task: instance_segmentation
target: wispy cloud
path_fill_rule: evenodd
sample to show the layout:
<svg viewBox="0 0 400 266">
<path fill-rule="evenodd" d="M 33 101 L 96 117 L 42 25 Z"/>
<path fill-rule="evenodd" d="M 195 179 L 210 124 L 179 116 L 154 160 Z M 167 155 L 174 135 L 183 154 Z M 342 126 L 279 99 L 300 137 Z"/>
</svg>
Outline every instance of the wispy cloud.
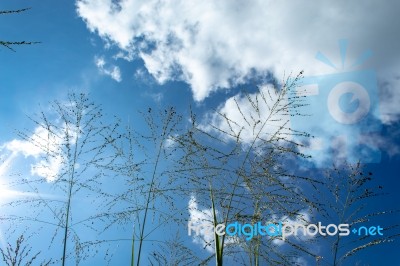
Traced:
<svg viewBox="0 0 400 266">
<path fill-rule="evenodd" d="M 14 139 L 2 144 L 0 149 L 8 158 L 0 167 L 0 169 L 5 170 L 19 155 L 23 155 L 25 158 L 32 157 L 34 161 L 30 166 L 30 174 L 45 178 L 49 182 L 54 181 L 62 169 L 64 155 L 59 147 L 62 143 L 62 138 L 56 136 L 61 136 L 61 134 L 51 134 L 43 127 L 39 126 L 34 130 L 33 134 L 27 137 L 28 140 Z M 45 154 L 52 154 L 47 160 Z M 72 135 L 73 131 L 71 131 Z"/>
<path fill-rule="evenodd" d="M 95 63 L 101 73 L 105 75 L 109 76 L 113 79 L 118 82 L 121 82 L 122 80 L 120 68 L 118 66 L 110 64 L 107 64 L 104 58 L 105 57 L 95 57 Z"/>
</svg>

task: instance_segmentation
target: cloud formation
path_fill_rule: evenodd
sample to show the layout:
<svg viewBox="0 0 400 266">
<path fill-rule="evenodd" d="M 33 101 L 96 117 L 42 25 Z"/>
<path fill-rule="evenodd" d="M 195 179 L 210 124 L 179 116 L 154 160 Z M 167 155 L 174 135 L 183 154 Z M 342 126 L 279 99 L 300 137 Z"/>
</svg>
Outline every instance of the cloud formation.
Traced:
<svg viewBox="0 0 400 266">
<path fill-rule="evenodd" d="M 265 85 L 259 87 L 259 92 L 246 95 L 241 94 L 241 93 L 229 98 L 214 111 L 207 114 L 200 125 L 203 130 L 216 133 L 226 140 L 239 140 L 242 144 L 249 145 L 253 142 L 276 140 L 283 135 L 290 140 L 290 122 L 289 117 L 282 108 L 287 105 L 287 98 L 278 93 L 271 85 Z"/>
<path fill-rule="evenodd" d="M 371 49 L 375 56 L 362 66 L 376 68 L 381 86 L 382 116 L 386 124 L 396 120 L 399 114 L 395 104 L 400 100 L 399 84 L 400 54 L 396 51 L 400 44 L 400 38 L 396 31 L 400 18 L 397 13 L 400 8 L 400 2 L 367 0 L 362 3 L 341 0 L 334 3 L 329 1 L 312 2 L 308 1 L 263 1 L 257 0 L 185 1 L 175 0 L 167 1 L 143 0 L 76 0 L 77 13 L 86 23 L 88 28 L 111 43 L 117 44 L 122 50 L 141 58 L 150 74 L 160 83 L 172 80 L 181 80 L 190 84 L 195 101 L 202 101 L 214 91 L 224 88 L 230 88 L 246 82 L 246 78 L 253 73 L 263 73 L 270 71 L 280 78 L 286 73 L 304 70 L 306 75 L 311 75 L 339 71 L 314 59 L 315 54 L 320 50 L 341 70 L 341 61 L 337 41 L 344 38 L 348 39 L 351 47 L 346 55 L 345 70 L 354 70 L 349 67 L 365 49 Z"/>
<path fill-rule="evenodd" d="M 34 161 L 30 166 L 31 166 L 30 174 L 45 178 L 49 182 L 54 181 L 62 169 L 63 161 L 63 155 L 59 150 L 59 146 L 62 142 L 62 138 L 56 138 L 57 134 L 50 134 L 47 130 L 42 127 L 37 127 L 32 135 L 29 137 L 30 141 L 26 140 L 14 139 L 1 145 L 0 151 L 9 153 L 5 162 L 4 166 L 12 164 L 13 160 L 17 158 L 18 155 L 22 154 L 25 158 L 29 157 L 33 157 Z M 54 155 L 48 159 L 45 159 L 46 151 L 43 147 L 47 147 L 47 152 Z M 2 164 L 0 173 L 4 173 Z"/>
<path fill-rule="evenodd" d="M 400 2 L 366 0 L 363 4 L 341 0 L 334 2 L 325 1 L 313 2 L 302 0 L 296 2 L 285 0 L 281 1 L 237 0 L 206 1 L 154 0 L 143 1 L 137 0 L 76 0 L 77 13 L 85 22 L 90 31 L 95 32 L 110 44 L 115 44 L 121 49 L 118 58 L 124 58 L 123 54 L 130 55 L 125 59 L 129 61 L 134 57 L 143 59 L 145 69 L 161 84 L 171 80 L 180 80 L 189 84 L 195 101 L 202 101 L 218 90 L 232 88 L 240 84 L 245 84 L 251 76 L 272 73 L 279 79 L 304 69 L 305 76 L 338 74 L 350 72 L 357 76 L 358 71 L 371 70 L 376 73 L 379 93 L 372 97 L 379 98 L 379 110 L 376 115 L 384 124 L 393 124 L 399 119 L 400 111 L 397 104 L 400 100 L 400 54 L 396 51 L 400 45 L 400 38 L 396 31 L 396 25 L 400 25 L 400 18 L 397 13 L 400 8 Z M 239 126 L 232 129 L 237 131 L 243 128 L 241 141 L 245 143 L 253 139 L 257 128 L 248 127 L 237 110 L 235 98 L 248 117 L 254 115 L 249 108 L 250 104 L 243 100 L 239 94 L 226 100 L 217 110 L 231 118 L 239 119 Z M 329 146 L 321 142 L 311 140 L 310 145 L 322 156 L 316 156 L 312 159 L 322 164 L 330 160 Z M 204 123 L 206 129 L 208 123 L 225 130 L 230 130 L 229 125 L 217 114 L 210 113 Z M 321 135 L 328 139 L 336 136 L 338 131 L 330 124 L 324 126 Z M 348 39 L 347 50 L 341 50 L 338 40 Z M 340 160 L 352 155 L 341 153 L 335 156 Z M 350 133 L 354 135 L 362 129 L 355 127 Z M 371 50 L 372 57 L 361 60 Z M 311 133 L 320 134 L 312 128 Z M 269 127 L 261 133 L 268 133 Z"/>
<path fill-rule="evenodd" d="M 101 74 L 109 76 L 113 79 L 118 82 L 121 82 L 122 80 L 120 69 L 118 66 L 112 65 L 108 66 L 108 65 L 105 60 L 104 57 L 95 57 L 95 63 Z"/>
<path fill-rule="evenodd" d="M 189 219 L 188 223 L 190 223 L 193 225 L 201 225 L 205 227 L 213 227 L 212 210 L 210 209 L 205 209 L 201 210 L 198 205 L 196 198 L 193 194 L 188 203 Z M 194 232 L 193 242 L 199 245 L 205 245 L 205 249 L 210 252 L 213 252 L 213 247 L 212 243 L 214 242 L 213 234 L 208 234 L 205 229 L 200 229 L 198 237 Z"/>
</svg>

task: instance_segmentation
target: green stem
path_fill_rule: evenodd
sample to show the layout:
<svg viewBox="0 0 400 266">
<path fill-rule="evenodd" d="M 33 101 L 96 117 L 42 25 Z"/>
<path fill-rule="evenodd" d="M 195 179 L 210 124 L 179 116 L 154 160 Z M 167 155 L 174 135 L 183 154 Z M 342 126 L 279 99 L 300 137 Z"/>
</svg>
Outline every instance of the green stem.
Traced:
<svg viewBox="0 0 400 266">
<path fill-rule="evenodd" d="M 68 234 L 69 228 L 69 220 L 71 205 L 71 201 L 74 182 L 75 166 L 77 160 L 78 134 L 76 134 L 73 161 L 72 165 L 70 166 L 71 176 L 69 184 L 68 198 L 66 214 L 66 220 L 64 233 L 63 248 L 62 266 L 65 266 L 66 257 L 67 241 Z M 78 116 L 77 121 L 77 127 L 79 130 L 80 118 Z"/>
<path fill-rule="evenodd" d="M 215 231 L 214 233 L 215 248 L 216 256 L 216 264 L 217 266 L 221 266 L 223 265 L 222 248 L 220 242 L 220 238 Z M 212 206 L 213 215 L 213 219 L 214 229 L 217 225 L 217 220 L 213 194 L 212 189 L 211 182 L 210 185 L 210 195 Z"/>
<path fill-rule="evenodd" d="M 250 155 L 251 150 L 252 150 L 256 143 L 256 142 L 267 123 L 273 115 L 274 114 L 280 110 L 276 110 L 279 106 L 279 104 L 282 99 L 287 92 L 287 88 L 283 88 L 279 95 L 277 100 L 274 103 L 267 118 L 262 123 L 261 127 L 252 141 L 250 146 L 247 151 L 241 167 L 243 168 L 246 162 Z M 230 197 L 227 210 L 225 217 L 225 224 L 227 223 L 232 205 L 234 195 L 239 184 L 240 179 L 240 175 L 238 174 L 234 184 L 233 190 L 231 194 L 230 193 Z M 221 257 L 223 252 L 226 234 L 222 236 L 221 251 Z"/>
<path fill-rule="evenodd" d="M 151 182 L 147 197 L 146 206 L 141 229 L 139 243 L 138 255 L 137 266 L 139 266 L 140 262 L 142 246 L 144 238 L 144 231 L 147 219 L 148 209 L 149 209 L 150 199 L 152 191 L 155 181 L 156 174 L 161 153 L 165 137 L 165 132 L 167 131 L 169 118 L 168 120 L 168 117 L 163 128 L 163 137 L 160 142 L 154 168 L 153 170 Z"/>
<path fill-rule="evenodd" d="M 132 238 L 132 242 L 131 257 L 131 266 L 135 265 L 134 264 L 134 249 L 135 233 L 135 229 L 133 228 Z"/>
</svg>

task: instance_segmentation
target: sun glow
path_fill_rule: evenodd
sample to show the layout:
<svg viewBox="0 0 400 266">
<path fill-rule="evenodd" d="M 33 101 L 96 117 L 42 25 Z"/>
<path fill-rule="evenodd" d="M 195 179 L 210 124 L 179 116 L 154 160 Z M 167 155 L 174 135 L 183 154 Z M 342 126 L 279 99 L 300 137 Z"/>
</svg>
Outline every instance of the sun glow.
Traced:
<svg viewBox="0 0 400 266">
<path fill-rule="evenodd" d="M 24 195 L 25 193 L 15 190 L 8 189 L 8 188 L 6 185 L 2 184 L 0 184 L 0 203 L 2 203 L 7 200 L 11 198 L 13 198 Z"/>
<path fill-rule="evenodd" d="M 17 191 L 9 189 L 8 185 L 7 185 L 2 182 L 6 182 L 8 178 L 6 178 L 10 165 L 17 155 L 17 153 L 13 152 L 2 162 L 0 164 L 0 203 L 2 203 L 7 199 L 12 198 L 18 195 L 20 193 Z"/>
</svg>

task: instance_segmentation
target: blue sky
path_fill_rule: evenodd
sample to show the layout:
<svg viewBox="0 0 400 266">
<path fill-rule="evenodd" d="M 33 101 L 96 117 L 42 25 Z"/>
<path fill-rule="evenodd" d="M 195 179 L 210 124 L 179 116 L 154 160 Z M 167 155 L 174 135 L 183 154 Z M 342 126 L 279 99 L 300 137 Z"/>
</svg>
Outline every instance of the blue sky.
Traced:
<svg viewBox="0 0 400 266">
<path fill-rule="evenodd" d="M 66 98 L 69 91 L 89 93 L 92 100 L 102 105 L 107 116 L 116 115 L 124 122 L 133 122 L 139 129 L 145 127 L 138 112 L 173 105 L 188 121 L 190 105 L 206 128 L 211 122 L 224 129 L 228 127 L 215 115 L 214 110 L 226 113 L 229 118 L 238 118 L 233 96 L 244 109 L 249 107 L 240 91 L 246 90 L 255 97 L 258 86 L 268 91 L 264 84 L 278 82 L 304 69 L 305 83 L 338 75 L 325 85 L 329 90 L 330 82 L 339 82 L 344 72 L 350 72 L 345 79 L 361 78 L 358 73 L 370 69 L 375 75 L 372 81 L 360 81 L 368 87 L 372 102 L 368 119 L 350 128 L 330 122 L 329 110 L 316 99 L 317 107 L 306 110 L 319 115 L 304 120 L 296 120 L 300 130 L 306 130 L 328 140 L 343 133 L 351 137 L 350 143 L 361 134 L 373 132 L 374 136 L 365 138 L 366 144 L 380 150 L 381 159 L 367 165 L 367 171 L 373 172 L 376 184 L 382 185 L 388 194 L 371 202 L 370 206 L 372 210 L 397 209 L 400 201 L 398 174 L 400 159 L 399 155 L 400 83 L 400 56 L 398 49 L 400 42 L 397 32 L 400 22 L 397 12 L 400 6 L 392 1 L 367 1 L 363 4 L 345 1 L 314 4 L 304 1 L 293 3 L 286 1 L 191 1 L 86 0 L 70 1 L 33 0 L 28 2 L 5 0 L 0 4 L 0 11 L 29 7 L 33 8 L 21 14 L 0 15 L 0 39 L 16 41 L 22 40 L 42 42 L 32 46 L 14 46 L 15 52 L 4 47 L 0 48 L 0 124 L 0 145 L 3 159 L 7 157 L 7 145 L 17 138 L 15 130 L 34 130 L 26 116 L 47 109 L 49 101 Z M 333 147 L 323 147 L 314 154 L 314 158 L 293 167 L 293 171 L 304 172 L 319 175 L 319 169 L 333 162 L 339 163 L 348 158 L 359 158 L 360 150 L 356 144 L 348 154 L 344 154 L 341 139 L 337 139 Z M 355 259 L 376 266 L 385 258 L 386 265 L 400 264 L 397 252 L 399 245 L 397 240 L 390 244 L 372 248 L 370 252 L 363 252 Z M 34 163 L 32 156 L 25 157 L 20 155 L 10 159 L 13 169 L 30 172 L 28 165 Z M 185 242 L 200 254 L 207 255 L 207 251 L 187 237 Z M 351 66 L 366 51 L 372 51 L 372 56 L 360 64 Z M 318 52 L 326 56 L 337 68 L 315 59 Z M 127 263 L 130 256 L 116 255 L 112 263 Z M 399 214 L 390 216 L 385 223 L 400 224 Z M 346 53 L 341 53 L 339 40 L 347 40 Z M 118 254 L 129 254 L 129 247 L 122 244 Z M 125 229 L 118 228 L 108 234 L 124 235 Z M 252 135 L 251 130 L 245 129 L 244 145 Z M 101 264 L 103 257 L 96 258 L 87 263 Z M 10 174 L 12 170 L 2 170 L 3 179 Z M 4 232 L 9 226 L 3 223 L 0 227 Z M 189 205 L 190 197 L 181 206 Z M 330 159 L 331 151 L 337 156 Z M 152 246 L 146 246 L 147 253 Z M 205 210 L 211 206 L 201 206 Z"/>
</svg>

